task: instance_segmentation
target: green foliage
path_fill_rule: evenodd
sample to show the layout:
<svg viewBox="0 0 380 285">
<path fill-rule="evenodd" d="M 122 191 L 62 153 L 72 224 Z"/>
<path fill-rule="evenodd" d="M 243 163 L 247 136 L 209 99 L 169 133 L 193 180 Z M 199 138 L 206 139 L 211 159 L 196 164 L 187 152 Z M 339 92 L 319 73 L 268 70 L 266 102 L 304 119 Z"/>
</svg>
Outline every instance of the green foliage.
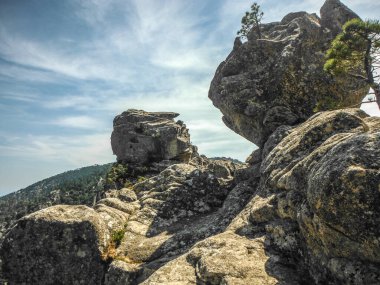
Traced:
<svg viewBox="0 0 380 285">
<path fill-rule="evenodd" d="M 127 178 L 129 173 L 128 170 L 129 170 L 127 165 L 122 163 L 114 163 L 112 167 L 108 173 L 106 177 L 106 188 L 115 188 L 128 187 L 129 185 L 125 186 L 125 183 L 129 181 L 125 178 Z"/>
<path fill-rule="evenodd" d="M 324 66 L 324 70 L 334 75 L 349 75 L 366 83 L 374 89 L 376 97 L 380 96 L 380 91 L 379 84 L 376 79 L 379 78 L 378 73 L 380 66 L 380 23 L 376 20 L 371 20 L 363 21 L 359 19 L 352 19 L 343 25 L 343 31 L 333 41 L 330 48 L 327 52 L 326 57 L 326 62 Z"/>
<path fill-rule="evenodd" d="M 327 52 L 326 57 L 327 61 L 324 67 L 326 71 L 335 74 L 345 73 L 350 70 L 354 70 L 360 68 L 364 68 L 363 62 L 366 57 L 371 61 L 371 54 L 367 54 L 367 50 L 370 48 L 372 35 L 380 26 L 377 22 L 369 21 L 364 22 L 359 19 L 354 19 L 347 22 L 343 27 L 343 32 L 336 37 L 333 41 L 330 48 Z"/>
<path fill-rule="evenodd" d="M 65 172 L 61 174 L 45 179 L 23 189 L 0 198 L 0 224 L 4 223 L 6 227 L 10 226 L 14 221 L 30 213 L 53 205 L 62 204 L 78 205 L 79 204 L 92 206 L 94 201 L 103 191 L 105 178 L 110 169 L 113 164 L 106 164 L 104 165 L 96 165 Z"/>
<path fill-rule="evenodd" d="M 251 30 L 254 29 L 256 30 L 258 38 L 261 38 L 261 32 L 260 27 L 261 21 L 264 15 L 264 14 L 261 10 L 259 5 L 256 2 L 251 5 L 251 10 L 249 13 L 247 10 L 241 21 L 242 26 L 240 30 L 236 34 L 242 38 L 247 38 L 248 35 Z"/>
<path fill-rule="evenodd" d="M 143 182 L 143 181 L 147 180 L 147 178 L 143 176 L 138 176 L 137 181 L 137 183 Z"/>
<path fill-rule="evenodd" d="M 359 19 L 353 19 L 344 24 L 343 28 L 343 32 L 338 35 L 333 41 L 330 48 L 326 54 L 326 61 L 324 68 L 326 71 L 334 75 L 347 74 L 358 79 L 361 79 L 372 87 L 375 82 L 374 72 L 379 68 L 380 37 L 380 26 L 379 21 L 371 20 L 363 21 Z"/>
<path fill-rule="evenodd" d="M 113 232 L 112 232 L 111 236 L 111 240 L 114 242 L 116 247 L 118 247 L 120 245 L 123 238 L 125 234 L 125 229 L 120 229 L 122 230 L 117 230 Z"/>
<path fill-rule="evenodd" d="M 149 173 L 152 174 L 155 172 L 146 166 L 132 165 L 128 166 L 127 164 L 121 163 L 114 163 L 112 167 L 107 175 L 105 189 L 118 189 L 131 187 L 133 185 L 138 182 L 148 179 L 144 177 Z"/>
</svg>

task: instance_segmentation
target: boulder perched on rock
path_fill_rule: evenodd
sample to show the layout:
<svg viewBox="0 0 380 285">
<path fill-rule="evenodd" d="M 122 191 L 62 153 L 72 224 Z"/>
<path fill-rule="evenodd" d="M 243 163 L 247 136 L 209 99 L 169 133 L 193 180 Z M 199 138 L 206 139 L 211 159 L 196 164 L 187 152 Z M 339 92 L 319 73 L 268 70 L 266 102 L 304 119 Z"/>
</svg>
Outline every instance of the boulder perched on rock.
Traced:
<svg viewBox="0 0 380 285">
<path fill-rule="evenodd" d="M 347 76 L 334 78 L 323 70 L 326 51 L 329 47 L 331 41 L 341 30 L 342 25 L 348 20 L 359 17 L 337 0 L 327 0 L 321 10 L 321 19 L 315 14 L 309 14 L 305 12 L 292 13 L 284 17 L 281 22 L 265 24 L 260 27 L 262 36 L 259 40 L 255 30 L 248 35 L 248 41 L 243 43 L 237 37 L 232 51 L 225 61 L 220 64 L 212 81 L 209 92 L 209 97 L 213 103 L 223 114 L 223 120 L 226 125 L 237 133 L 261 147 L 272 132 L 281 125 L 294 125 L 304 121 L 317 111 L 335 109 L 359 104 L 369 90 L 359 81 Z"/>
<path fill-rule="evenodd" d="M 143 164 L 163 160 L 177 160 L 181 162 L 188 162 L 191 157 L 196 153 L 196 148 L 190 144 L 190 135 L 184 123 L 180 121 L 175 122 L 173 119 L 180 114 L 169 112 L 147 112 L 140 110 L 130 109 L 115 117 L 113 124 L 114 129 L 111 138 L 112 149 L 119 162 Z"/>
</svg>

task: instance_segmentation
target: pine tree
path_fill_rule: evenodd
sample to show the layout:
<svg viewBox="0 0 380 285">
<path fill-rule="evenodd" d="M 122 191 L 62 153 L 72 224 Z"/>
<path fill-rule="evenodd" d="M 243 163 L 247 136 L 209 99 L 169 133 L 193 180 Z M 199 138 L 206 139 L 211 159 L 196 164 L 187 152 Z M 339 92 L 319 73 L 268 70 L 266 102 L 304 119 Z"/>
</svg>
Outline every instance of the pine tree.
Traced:
<svg viewBox="0 0 380 285">
<path fill-rule="evenodd" d="M 380 59 L 380 23 L 376 20 L 371 20 L 363 21 L 359 19 L 354 19 L 347 22 L 343 27 L 343 32 L 338 35 L 333 41 L 330 48 L 327 52 L 326 57 L 327 60 L 324 66 L 325 70 L 333 75 L 346 74 L 362 81 L 366 83 L 369 87 L 373 89 L 377 103 L 380 110 L 380 87 L 379 83 Z"/>
<path fill-rule="evenodd" d="M 252 29 L 256 30 L 256 31 L 258 38 L 261 38 L 261 34 L 260 25 L 264 14 L 261 10 L 259 5 L 256 2 L 251 5 L 251 11 L 249 12 L 247 11 L 243 17 L 241 21 L 242 26 L 240 30 L 236 34 L 242 38 L 247 38 L 248 34 Z"/>
</svg>

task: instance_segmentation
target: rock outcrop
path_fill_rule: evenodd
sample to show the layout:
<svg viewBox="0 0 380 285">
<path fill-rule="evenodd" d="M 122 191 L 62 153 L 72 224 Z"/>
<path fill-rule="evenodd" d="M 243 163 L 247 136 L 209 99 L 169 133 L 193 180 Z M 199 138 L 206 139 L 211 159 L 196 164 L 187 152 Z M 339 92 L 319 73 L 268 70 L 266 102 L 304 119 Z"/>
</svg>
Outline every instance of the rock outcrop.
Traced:
<svg viewBox="0 0 380 285">
<path fill-rule="evenodd" d="M 115 117 L 113 124 L 114 129 L 111 138 L 112 149 L 119 162 L 144 164 L 164 160 L 176 160 L 182 162 L 188 162 L 192 156 L 196 154 L 196 148 L 190 144 L 190 136 L 185 124 L 180 121 L 175 122 L 173 119 L 180 114 L 169 112 L 147 112 L 140 110 L 130 109 Z"/>
<path fill-rule="evenodd" d="M 263 159 L 260 170 L 262 181 L 266 181 L 264 188 L 266 197 L 274 193 L 276 217 L 268 224 L 290 224 L 290 229 L 281 233 L 270 230 L 270 238 L 276 246 L 294 256 L 296 250 L 303 249 L 302 258 L 316 284 L 362 284 L 380 284 L 380 248 L 379 244 L 380 232 L 378 225 L 380 218 L 380 148 L 380 118 L 370 117 L 357 108 L 331 112 L 319 113 L 293 130 Z M 270 229 L 266 224 L 266 230 Z"/>
<path fill-rule="evenodd" d="M 75 206 L 57 206 L 40 211 L 21 219 L 7 235 L 1 251 L 5 264 L 5 276 L 16 284 L 24 282 L 47 284 L 51 281 L 64 280 L 74 284 L 184 284 L 380 284 L 380 255 L 378 223 L 380 219 L 380 118 L 370 117 L 358 109 L 347 109 L 317 114 L 299 126 L 280 129 L 269 138 L 263 150 L 257 151 L 248 165 L 196 157 L 187 164 L 173 164 L 160 173 L 129 188 L 111 191 L 92 209 Z M 117 241 L 114 234 L 122 232 Z M 80 265 L 80 271 L 71 268 Z"/>
<path fill-rule="evenodd" d="M 256 284 L 303 285 L 380 284 L 380 140 L 380 117 L 370 117 L 359 109 L 352 108 L 319 112 L 306 119 L 306 101 L 299 101 L 301 105 L 287 98 L 290 110 L 302 107 L 295 121 L 273 119 L 267 132 L 258 133 L 257 123 L 251 119 L 251 133 L 259 138 L 261 148 L 252 153 L 245 164 L 196 156 L 183 163 L 162 161 L 152 166 L 153 172 L 123 188 L 108 190 L 92 209 L 84 206 L 55 206 L 21 218 L 6 235 L 0 251 L 3 260 L 4 274 L 11 284 L 151 284 L 206 284 L 215 285 Z M 177 124 L 172 121 L 173 113 L 160 113 L 163 117 L 149 121 L 142 121 L 133 113 L 148 114 L 142 111 L 130 111 L 131 117 L 116 117 L 116 131 L 125 136 L 127 146 L 135 133 L 143 134 L 133 128 L 143 122 L 148 141 L 155 138 L 153 125 L 160 129 L 162 125 L 151 122 L 165 120 L 164 126 Z M 300 23 L 312 18 L 319 30 L 319 19 L 302 12 L 289 15 L 282 21 Z M 126 159 L 141 170 L 149 158 L 137 152 Z M 336 1 L 328 0 L 324 6 L 335 3 L 350 17 L 350 11 Z M 342 88 L 353 91 L 356 84 L 342 81 Z M 278 115 L 270 118 L 279 118 L 287 112 L 279 106 L 274 106 Z M 328 27 L 328 20 L 324 32 L 333 33 L 335 23 Z M 326 86 L 321 86 L 321 98 L 326 95 Z M 162 159 L 162 148 L 156 148 L 157 156 Z M 225 97 L 222 102 L 226 106 L 232 102 Z M 267 117 L 272 114 L 270 110 L 263 109 Z M 349 101 L 357 95 L 347 94 Z M 331 79 L 332 86 L 338 83 Z M 168 136 L 175 141 L 178 137 Z M 181 129 L 176 134 L 183 134 Z"/>
<path fill-rule="evenodd" d="M 265 24 L 261 25 L 262 38 L 258 39 L 254 30 L 248 36 L 248 41 L 243 43 L 237 37 L 232 51 L 224 62 L 220 64 L 212 81 L 209 93 L 209 97 L 217 108 L 222 112 L 224 124 L 261 148 L 276 128 L 282 125 L 294 125 L 304 121 L 317 111 L 328 110 L 359 104 L 367 93 L 368 88 L 351 77 L 342 76 L 338 78 L 334 78 L 323 70 L 325 59 L 325 53 L 329 46 L 331 41 L 341 30 L 342 25 L 348 20 L 359 17 L 337 0 L 327 0 L 321 10 L 321 19 L 315 14 L 309 14 L 305 12 L 291 13 L 284 17 L 281 22 Z"/>
</svg>

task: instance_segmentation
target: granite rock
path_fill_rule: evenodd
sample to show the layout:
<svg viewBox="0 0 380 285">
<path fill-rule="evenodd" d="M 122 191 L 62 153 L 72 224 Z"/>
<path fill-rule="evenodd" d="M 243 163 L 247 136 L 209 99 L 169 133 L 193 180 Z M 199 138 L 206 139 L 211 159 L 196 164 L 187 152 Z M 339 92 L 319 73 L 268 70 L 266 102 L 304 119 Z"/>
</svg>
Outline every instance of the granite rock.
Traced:
<svg viewBox="0 0 380 285">
<path fill-rule="evenodd" d="M 1 253 L 3 261 L 3 271 L 10 284 L 101 284 L 104 274 L 105 263 L 102 258 L 102 254 L 106 249 L 110 236 L 107 226 L 98 213 L 94 210 L 86 206 L 72 206 L 58 205 L 38 211 L 19 220 L 6 236 L 2 244 Z"/>
<path fill-rule="evenodd" d="M 111 137 L 111 144 L 113 152 L 117 157 L 118 162 L 144 164 L 166 160 L 176 160 L 182 162 L 188 162 L 192 156 L 196 155 L 196 147 L 192 146 L 190 142 L 190 135 L 184 123 L 180 121 L 175 122 L 174 118 L 180 114 L 169 112 L 147 112 L 140 110 L 130 109 L 115 117 L 113 124 L 113 131 Z"/>
<path fill-rule="evenodd" d="M 336 109 L 359 104 L 367 93 L 369 88 L 364 84 L 348 76 L 334 77 L 326 73 L 323 69 L 325 61 L 325 54 L 332 40 L 340 31 L 345 21 L 358 16 L 337 0 L 327 0 L 321 10 L 321 19 L 315 14 L 309 14 L 305 12 L 292 13 L 285 16 L 281 22 L 265 24 L 261 25 L 262 38 L 258 39 L 254 30 L 248 36 L 248 41 L 241 43 L 237 37 L 235 41 L 234 48 L 225 61 L 220 64 L 211 83 L 209 97 L 222 114 L 225 125 L 261 148 L 268 138 L 279 126 L 286 125 L 290 126 L 298 124 L 306 120 L 317 111 Z"/>
</svg>

